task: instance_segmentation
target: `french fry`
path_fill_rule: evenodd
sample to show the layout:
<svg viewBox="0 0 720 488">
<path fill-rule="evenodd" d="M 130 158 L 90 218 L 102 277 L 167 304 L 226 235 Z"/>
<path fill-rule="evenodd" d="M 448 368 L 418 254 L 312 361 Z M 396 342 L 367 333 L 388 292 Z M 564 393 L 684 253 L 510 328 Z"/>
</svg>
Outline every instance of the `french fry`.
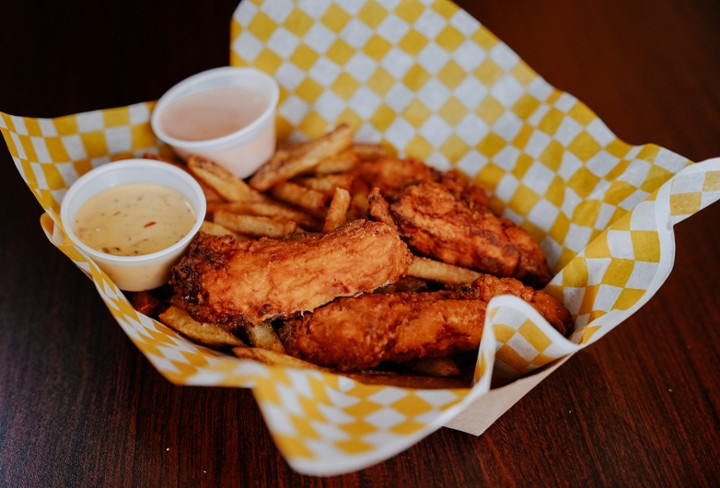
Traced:
<svg viewBox="0 0 720 488">
<path fill-rule="evenodd" d="M 389 152 L 387 148 L 378 144 L 360 143 L 354 143 L 351 149 L 361 160 L 367 160 L 376 159 L 384 156 L 388 156 Z"/>
<path fill-rule="evenodd" d="M 250 326 L 244 327 L 249 340 L 252 345 L 257 348 L 283 354 L 285 353 L 285 349 L 270 323 L 265 323 L 255 326 Z"/>
<path fill-rule="evenodd" d="M 280 150 L 252 176 L 249 182 L 252 187 L 260 191 L 264 191 L 299 174 L 310 171 L 321 161 L 350 147 L 352 143 L 352 131 L 348 125 L 342 123 L 332 131 L 319 138 L 310 141 L 290 150 Z"/>
<path fill-rule="evenodd" d="M 146 152 L 142 154 L 142 158 L 154 160 L 168 163 L 178 167 L 183 167 L 181 168 L 188 169 L 181 162 L 175 159 L 163 156 L 162 155 L 150 152 Z"/>
<path fill-rule="evenodd" d="M 306 210 L 315 216 L 324 216 L 326 209 L 325 207 L 328 201 L 329 197 L 322 192 L 305 187 L 296 183 L 288 182 L 282 182 L 273 187 L 270 191 L 272 195 L 278 199 Z"/>
<path fill-rule="evenodd" d="M 209 203 L 207 213 L 213 215 L 216 211 L 225 210 L 234 213 L 240 214 L 261 216 L 289 220 L 307 228 L 316 228 L 318 224 L 314 218 L 310 215 L 277 202 L 272 201 L 268 199 L 267 201 L 231 202 Z"/>
<path fill-rule="evenodd" d="M 410 276 L 403 276 L 397 281 L 382 287 L 373 292 L 378 293 L 412 292 L 418 292 L 429 291 L 428 283 L 422 279 Z"/>
<path fill-rule="evenodd" d="M 348 209 L 350 205 L 351 199 L 350 193 L 345 189 L 340 187 L 336 187 L 332 200 L 328 209 L 323 227 L 323 233 L 329 233 L 333 231 L 343 224 L 346 220 Z"/>
<path fill-rule="evenodd" d="M 352 197 L 349 213 L 350 213 L 350 218 L 353 219 L 361 218 L 367 214 L 368 206 L 368 195 L 361 192 L 359 193 L 355 193 Z"/>
<path fill-rule="evenodd" d="M 348 211 L 348 220 L 352 220 L 362 218 L 367 215 L 368 205 L 368 198 L 367 194 L 360 192 L 352 194 L 352 199 L 350 203 L 350 208 Z"/>
<path fill-rule="evenodd" d="M 174 159 L 162 156 L 154 153 L 147 152 L 143 154 L 143 158 L 165 162 L 181 169 L 191 174 L 192 176 L 192 173 L 186 165 Z M 212 202 L 223 201 L 222 196 L 204 182 L 196 177 L 195 178 L 199 184 L 203 192 L 207 202 Z"/>
<path fill-rule="evenodd" d="M 296 230 L 297 226 L 295 222 L 270 218 L 261 216 L 237 214 L 226 210 L 220 210 L 214 213 L 214 222 L 235 232 L 245 235 L 255 237 L 267 237 L 276 238 L 283 237 L 292 233 Z"/>
<path fill-rule="evenodd" d="M 292 146 L 278 147 L 275 152 L 267 162 L 263 164 L 249 180 L 250 186 L 259 191 L 265 191 L 283 180 L 282 168 L 287 165 L 293 155 L 302 153 L 304 145 L 304 143 L 300 143 Z M 290 175 L 287 179 L 291 178 Z"/>
<path fill-rule="evenodd" d="M 192 174 L 199 180 L 209 186 L 225 199 L 231 201 L 258 201 L 264 199 L 261 195 L 242 180 L 234 175 L 218 164 L 210 160 L 194 155 L 190 155 L 187 162 L 188 167 Z"/>
<path fill-rule="evenodd" d="M 410 276 L 432 281 L 449 284 L 460 284 L 471 283 L 481 276 L 481 273 L 468 269 L 456 266 L 426 258 L 414 256 L 407 273 Z"/>
<path fill-rule="evenodd" d="M 327 369 L 295 357 L 279 352 L 267 349 L 246 347 L 236 347 L 231 350 L 239 359 L 244 359 L 253 360 L 271 366 L 281 366 L 290 367 L 298 369 L 308 369 L 324 371 L 329 371 Z"/>
<path fill-rule="evenodd" d="M 445 377 L 456 376 L 460 374 L 461 370 L 456 361 L 450 358 L 444 357 L 440 358 L 423 358 L 415 360 L 405 364 L 406 369 L 413 372 L 424 375 L 436 377 Z"/>
<path fill-rule="evenodd" d="M 209 347 L 219 348 L 245 346 L 244 342 L 217 324 L 207 323 L 202 323 L 195 320 L 183 309 L 175 305 L 170 305 L 166 310 L 159 314 L 160 321 L 167 326 L 189 338 Z"/>
<path fill-rule="evenodd" d="M 221 236 L 226 235 L 230 235 L 237 239 L 246 239 L 246 238 L 231 230 L 215 222 L 205 220 L 200 227 L 200 231 L 204 232 L 211 235 Z"/>
<path fill-rule="evenodd" d="M 306 144 L 306 141 L 290 140 L 284 140 L 282 141 L 278 141 L 277 145 L 276 152 L 280 152 L 285 151 L 285 152 L 297 149 Z"/>
<path fill-rule="evenodd" d="M 360 162 L 360 158 L 352 148 L 339 152 L 338 154 L 327 157 L 320 161 L 313 169 L 313 173 L 320 175 L 324 175 L 348 172 L 356 166 Z"/>
<path fill-rule="evenodd" d="M 199 180 L 197 180 L 202 190 L 206 200 L 206 202 L 219 202 L 224 201 L 224 198 L 216 191 L 205 183 Z"/>
</svg>

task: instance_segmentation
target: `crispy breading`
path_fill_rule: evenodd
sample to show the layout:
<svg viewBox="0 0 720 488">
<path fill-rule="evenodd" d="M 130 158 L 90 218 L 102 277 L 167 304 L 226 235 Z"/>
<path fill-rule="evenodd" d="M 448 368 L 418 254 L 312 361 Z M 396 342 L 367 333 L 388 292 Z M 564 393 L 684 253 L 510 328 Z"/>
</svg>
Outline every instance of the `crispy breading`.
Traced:
<svg viewBox="0 0 720 488">
<path fill-rule="evenodd" d="M 383 156 L 376 159 L 362 161 L 352 172 L 353 177 L 365 184 L 368 192 L 374 187 L 379 188 L 384 195 L 393 195 L 401 190 L 410 183 L 421 181 L 434 181 L 440 183 L 457 198 L 463 200 L 475 209 L 486 208 L 489 204 L 489 198 L 483 187 L 472 182 L 460 172 L 454 169 L 446 171 L 440 171 L 427 165 L 423 161 L 411 158 L 400 158 L 389 156 Z"/>
<path fill-rule="evenodd" d="M 314 309 L 338 297 L 371 291 L 379 287 L 393 282 L 406 273 L 411 259 L 410 253 L 393 228 L 384 224 L 365 220 L 359 220 L 346 224 L 329 234 L 298 234 L 282 239 L 263 238 L 256 241 L 239 241 L 228 236 L 218 237 L 200 233 L 193 239 L 188 252 L 173 269 L 170 282 L 183 301 L 186 309 L 196 320 L 238 326 L 249 324 L 259 324 L 264 321 Z"/>
<path fill-rule="evenodd" d="M 414 252 L 451 264 L 502 277 L 513 277 L 536 287 L 543 287 L 552 277 L 543 252 L 529 233 L 506 218 L 497 217 L 476 197 L 462 196 L 453 184 L 427 180 L 422 180 L 408 184 L 398 193 L 384 197 L 378 189 L 374 189 L 369 196 L 369 215 L 376 220 L 395 225 L 405 241 Z"/>
<path fill-rule="evenodd" d="M 434 180 L 442 174 L 437 170 L 416 159 L 410 158 L 403 159 L 388 156 L 375 159 L 362 161 L 352 172 L 356 177 L 356 181 L 363 182 L 367 185 L 368 191 L 374 187 L 379 187 L 384 194 L 392 194 L 400 190 L 410 182 L 421 180 Z"/>
<path fill-rule="evenodd" d="M 511 294 L 528 302 L 562 334 L 566 336 L 572 325 L 571 316 L 565 307 L 549 295 L 529 287 L 514 279 L 484 275 L 472 284 L 435 292 L 401 292 L 378 294 L 364 294 L 354 297 L 340 298 L 310 313 L 287 320 L 280 328 L 278 333 L 288 353 L 321 366 L 337 368 L 342 371 L 355 371 L 375 367 L 384 362 L 405 362 L 419 358 L 440 357 L 476 350 L 480 342 L 487 305 L 491 298 L 503 294 Z"/>
</svg>

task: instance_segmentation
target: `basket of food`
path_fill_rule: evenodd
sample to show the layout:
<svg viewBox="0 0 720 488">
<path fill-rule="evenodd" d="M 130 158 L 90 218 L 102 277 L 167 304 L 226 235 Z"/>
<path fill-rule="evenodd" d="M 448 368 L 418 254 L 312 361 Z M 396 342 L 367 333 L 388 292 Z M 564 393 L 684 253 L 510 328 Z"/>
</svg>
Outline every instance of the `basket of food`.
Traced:
<svg viewBox="0 0 720 488">
<path fill-rule="evenodd" d="M 632 146 L 618 139 L 592 111 L 574 97 L 552 87 L 482 25 L 449 1 L 324 3 L 278 0 L 269 2 L 242 2 L 232 17 L 231 66 L 183 82 L 158 101 L 43 120 L 1 114 L 0 129 L 22 177 L 46 212 L 40 222 L 50 241 L 88 275 L 121 328 L 162 375 L 175 384 L 251 388 L 280 451 L 296 471 L 327 475 L 359 469 L 392 456 L 444 425 L 478 435 L 527 392 L 579 350 L 595 342 L 636 311 L 657 291 L 673 267 L 673 225 L 720 198 L 720 160 L 695 163 L 656 145 Z M 88 244 L 79 233 L 81 203 L 121 183 L 171 185 L 191 216 L 173 241 L 131 257 L 112 258 L 116 244 Z M 127 240 L 162 229 L 159 217 L 131 217 Z M 142 168 L 126 178 L 90 180 L 91 176 L 131 163 Z M 82 231 L 116 229 L 109 211 Z M 163 256 L 162 266 L 147 267 L 142 256 Z M 129 280 L 147 272 L 160 281 Z M 231 114 L 221 125 L 212 126 L 225 111 Z M 245 118 L 236 124 L 231 112 L 239 110 Z M 196 113 L 209 106 L 207 122 Z M 134 193 L 119 199 L 146 200 Z"/>
</svg>

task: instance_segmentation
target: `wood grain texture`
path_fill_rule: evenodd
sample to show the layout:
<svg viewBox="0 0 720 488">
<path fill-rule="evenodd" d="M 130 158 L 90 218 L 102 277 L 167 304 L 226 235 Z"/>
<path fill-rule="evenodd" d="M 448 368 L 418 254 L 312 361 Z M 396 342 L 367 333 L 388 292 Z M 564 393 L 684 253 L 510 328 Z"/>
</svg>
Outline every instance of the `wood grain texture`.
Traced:
<svg viewBox="0 0 720 488">
<path fill-rule="evenodd" d="M 6 150 L 0 149 L 0 263 L 0 486 L 24 487 L 69 486 L 555 486 L 709 486 L 720 477 L 720 312 L 720 205 L 714 205 L 676 227 L 677 252 L 674 272 L 656 295 L 641 311 L 593 346 L 581 352 L 529 394 L 479 438 L 444 428 L 388 461 L 353 474 L 328 478 L 304 477 L 293 472 L 278 453 L 249 390 L 177 387 L 164 380 L 134 347 L 109 314 L 90 282 L 46 240 L 37 223 L 41 210 L 19 176 Z M 697 161 L 720 154 L 720 4 L 713 0 L 473 1 L 459 1 L 549 82 L 586 102 L 620 138 L 631 143 L 653 142 Z M 209 2 L 43 2 L 16 2 L 2 7 L 0 90 L 0 110 L 20 115 L 48 117 L 154 99 L 175 82 L 195 72 L 228 63 L 229 20 L 237 1 Z"/>
</svg>

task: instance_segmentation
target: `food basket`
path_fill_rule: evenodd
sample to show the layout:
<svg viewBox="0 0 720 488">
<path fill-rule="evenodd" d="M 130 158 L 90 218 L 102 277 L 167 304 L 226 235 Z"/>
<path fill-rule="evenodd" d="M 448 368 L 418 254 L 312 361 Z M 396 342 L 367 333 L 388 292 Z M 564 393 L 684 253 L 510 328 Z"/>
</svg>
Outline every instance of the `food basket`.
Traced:
<svg viewBox="0 0 720 488">
<path fill-rule="evenodd" d="M 305 474 L 332 475 L 360 469 L 393 456 L 443 426 L 479 435 L 525 394 L 579 350 L 595 342 L 645 304 L 668 277 L 674 261 L 674 225 L 720 198 L 720 158 L 696 163 L 656 145 L 631 146 L 618 139 L 589 108 L 569 94 L 553 88 L 475 19 L 448 0 L 321 2 L 313 0 L 243 0 L 231 19 L 231 65 L 256 67 L 276 78 L 282 88 L 276 123 L 280 139 L 303 140 L 320 135 L 342 121 L 353 127 L 357 141 L 380 143 L 442 169 L 458 168 L 491 191 L 493 208 L 528 230 L 542 247 L 555 274 L 546 291 L 563 301 L 574 317 L 575 329 L 569 339 L 562 337 L 531 307 L 515 297 L 499 296 L 489 303 L 472 389 L 424 390 L 363 384 L 345 377 L 318 371 L 263 365 L 202 347 L 133 309 L 126 297 L 82 251 L 68 243 L 59 222 L 59 203 L 68 187 L 89 169 L 119 159 L 168 150 L 160 145 L 149 126 L 153 102 L 45 119 L 0 114 L 0 128 L 20 174 L 45 211 L 40 222 L 48 238 L 94 281 L 99 294 L 122 329 L 161 374 L 175 384 L 251 388 L 278 448 L 292 468 Z"/>
</svg>

